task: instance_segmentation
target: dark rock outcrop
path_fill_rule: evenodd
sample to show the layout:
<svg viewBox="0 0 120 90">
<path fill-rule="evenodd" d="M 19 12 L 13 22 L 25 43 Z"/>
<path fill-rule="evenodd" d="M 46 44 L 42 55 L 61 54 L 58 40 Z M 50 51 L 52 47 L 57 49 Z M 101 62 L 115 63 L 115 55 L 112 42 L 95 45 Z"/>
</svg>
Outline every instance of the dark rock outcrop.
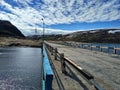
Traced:
<svg viewBox="0 0 120 90">
<path fill-rule="evenodd" d="M 24 38 L 25 36 L 16 28 L 18 27 L 16 27 L 8 21 L 4 20 L 0 20 L 0 36 L 4 36 L 13 37 L 17 37 Z"/>
</svg>

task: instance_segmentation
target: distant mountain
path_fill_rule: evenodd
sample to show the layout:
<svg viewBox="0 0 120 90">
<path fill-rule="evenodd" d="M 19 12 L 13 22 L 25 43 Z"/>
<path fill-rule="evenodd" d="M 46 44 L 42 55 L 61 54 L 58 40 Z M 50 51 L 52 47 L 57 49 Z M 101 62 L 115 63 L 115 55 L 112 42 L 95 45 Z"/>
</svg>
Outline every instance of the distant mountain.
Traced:
<svg viewBox="0 0 120 90">
<path fill-rule="evenodd" d="M 46 35 L 42 36 L 44 35 L 38 35 L 28 36 L 25 38 L 32 39 L 36 39 L 34 40 L 38 39 L 51 40 L 59 40 L 60 37 L 61 39 L 63 35 L 61 34 L 52 34 L 50 35 Z"/>
<path fill-rule="evenodd" d="M 0 20 L 0 36 L 4 36 L 17 37 L 26 37 L 16 28 L 18 27 L 16 27 L 8 21 L 4 20 Z"/>
<path fill-rule="evenodd" d="M 97 29 L 99 30 L 95 30 L 83 31 L 75 32 L 70 34 L 64 35 L 63 39 L 66 40 L 71 40 L 81 42 L 96 43 L 120 43 L 120 29 Z"/>
</svg>

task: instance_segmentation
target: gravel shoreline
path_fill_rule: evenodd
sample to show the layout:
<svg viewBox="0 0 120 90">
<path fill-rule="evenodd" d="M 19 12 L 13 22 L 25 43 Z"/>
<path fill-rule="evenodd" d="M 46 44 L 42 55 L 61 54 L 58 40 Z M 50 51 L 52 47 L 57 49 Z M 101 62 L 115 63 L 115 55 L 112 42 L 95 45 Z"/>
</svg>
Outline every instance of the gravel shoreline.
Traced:
<svg viewBox="0 0 120 90">
<path fill-rule="evenodd" d="M 40 40 L 36 40 L 24 39 L 15 38 L 9 37 L 0 37 L 0 47 L 9 47 L 16 46 L 21 47 L 19 46 L 30 47 L 39 47 L 39 49 L 42 45 Z"/>
</svg>

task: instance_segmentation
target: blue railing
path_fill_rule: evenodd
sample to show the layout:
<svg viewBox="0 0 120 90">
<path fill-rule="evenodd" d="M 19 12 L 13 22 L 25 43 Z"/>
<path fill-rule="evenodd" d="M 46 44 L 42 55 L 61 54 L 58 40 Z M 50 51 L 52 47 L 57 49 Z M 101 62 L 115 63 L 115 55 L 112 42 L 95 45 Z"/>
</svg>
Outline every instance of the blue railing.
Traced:
<svg viewBox="0 0 120 90">
<path fill-rule="evenodd" d="M 51 67 L 50 64 L 47 53 L 46 52 L 45 45 L 43 45 L 43 57 L 44 55 L 43 60 L 43 79 L 42 84 L 43 82 L 42 88 L 43 86 L 42 90 L 52 90 L 52 84 L 53 76 L 53 72 Z"/>
</svg>

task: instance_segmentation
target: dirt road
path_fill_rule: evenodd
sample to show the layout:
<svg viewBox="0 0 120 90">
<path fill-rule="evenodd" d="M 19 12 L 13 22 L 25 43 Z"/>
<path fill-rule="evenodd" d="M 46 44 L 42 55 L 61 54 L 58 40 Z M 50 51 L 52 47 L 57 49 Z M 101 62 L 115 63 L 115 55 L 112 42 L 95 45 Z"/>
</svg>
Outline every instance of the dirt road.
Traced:
<svg viewBox="0 0 120 90">
<path fill-rule="evenodd" d="M 103 53 L 103 52 L 87 50 L 88 49 L 75 48 L 71 47 L 58 44 L 50 43 L 48 43 L 52 46 L 58 48 L 58 50 L 60 53 L 64 53 L 65 57 L 66 57 L 70 59 L 84 69 L 91 73 L 100 84 L 106 88 L 106 90 L 120 90 L 120 56 L 112 54 Z"/>
</svg>

